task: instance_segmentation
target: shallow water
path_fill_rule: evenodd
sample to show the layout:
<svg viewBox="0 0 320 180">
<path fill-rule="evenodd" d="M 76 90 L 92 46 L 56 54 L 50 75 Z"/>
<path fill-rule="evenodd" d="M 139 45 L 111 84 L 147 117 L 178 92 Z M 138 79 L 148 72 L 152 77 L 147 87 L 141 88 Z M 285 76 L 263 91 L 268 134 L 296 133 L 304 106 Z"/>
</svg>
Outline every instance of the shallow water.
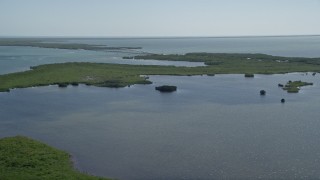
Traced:
<svg viewBox="0 0 320 180">
<path fill-rule="evenodd" d="M 178 66 L 192 67 L 199 66 L 206 66 L 201 62 L 163 61 L 149 60 L 141 60 L 123 59 L 121 57 L 135 55 L 124 52 L 102 52 L 82 50 L 75 50 L 53 49 L 42 48 L 28 47 L 12 47 L 0 46 L 0 74 L 12 73 L 13 72 L 29 70 L 30 66 L 34 66 L 44 64 L 60 63 L 71 62 L 89 62 L 106 63 L 125 64 L 148 65 L 155 65 Z"/>
<path fill-rule="evenodd" d="M 96 175 L 126 179 L 180 179 L 245 178 L 319 178 L 320 154 L 320 146 L 318 142 L 320 123 L 319 119 L 320 91 L 320 80 L 319 75 L 313 76 L 309 74 L 294 73 L 282 75 L 258 75 L 254 78 L 245 78 L 241 75 L 219 75 L 212 77 L 203 76 L 183 77 L 159 76 L 151 76 L 152 85 L 138 85 L 120 89 L 89 87 L 84 85 L 77 87 L 59 88 L 55 86 L 21 89 L 14 90 L 9 93 L 0 93 L 0 136 L 26 135 L 42 141 L 71 153 L 75 159 L 77 167 L 83 171 Z M 277 87 L 277 83 L 284 83 L 289 80 L 302 80 L 315 83 L 314 86 L 303 87 L 299 94 L 289 94 Z M 172 84 L 178 86 L 178 91 L 174 93 L 164 94 L 154 90 L 155 85 Z M 258 94 L 261 89 L 267 90 L 267 95 L 263 97 Z M 281 98 L 287 99 L 285 104 L 280 103 Z"/>
<path fill-rule="evenodd" d="M 54 86 L 13 90 L 9 93 L 0 93 L 0 137 L 20 135 L 29 136 L 66 151 L 72 154 L 78 169 L 91 174 L 122 179 L 249 179 L 280 179 L 320 179 L 320 145 L 318 141 L 320 133 L 319 109 L 320 105 L 320 75 L 313 76 L 309 73 L 293 73 L 278 75 L 257 75 L 253 78 L 245 78 L 241 75 L 228 75 L 180 77 L 164 76 L 150 76 L 153 85 L 135 85 L 130 87 L 117 89 L 85 86 L 62 88 Z M 184 38 L 166 39 L 138 38 L 72 39 L 53 39 L 53 41 L 101 44 L 112 46 L 140 46 L 145 52 L 182 54 L 188 52 L 240 52 L 265 53 L 273 55 L 290 56 L 320 57 L 320 37 L 314 37 L 224 38 Z M 184 66 L 198 66 L 204 63 L 145 61 L 124 60 L 120 58 L 142 52 L 101 52 L 78 50 L 69 50 L 23 47 L 0 47 L 0 74 L 28 69 L 32 66 L 42 64 L 80 61 L 137 64 L 158 64 Z M 278 83 L 284 84 L 290 80 L 301 80 L 314 83 L 314 85 L 305 87 L 297 94 L 289 94 L 277 87 Z M 164 94 L 154 90 L 156 85 L 178 85 L 178 92 Z M 260 89 L 266 90 L 267 96 L 259 96 Z M 286 98 L 286 104 L 279 103 L 282 98 Z"/>
</svg>

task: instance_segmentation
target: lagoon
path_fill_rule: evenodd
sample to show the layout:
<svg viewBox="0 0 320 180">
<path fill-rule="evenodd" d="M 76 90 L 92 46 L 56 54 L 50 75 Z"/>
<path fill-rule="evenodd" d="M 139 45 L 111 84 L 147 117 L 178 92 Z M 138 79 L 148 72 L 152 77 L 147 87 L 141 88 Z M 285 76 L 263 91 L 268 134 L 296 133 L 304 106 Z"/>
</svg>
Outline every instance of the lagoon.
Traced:
<svg viewBox="0 0 320 180">
<path fill-rule="evenodd" d="M 125 179 L 185 179 L 238 178 L 316 178 L 320 176 L 318 169 L 320 160 L 318 155 L 320 147 L 318 140 L 320 124 L 318 108 L 320 104 L 319 76 L 306 75 L 301 73 L 278 75 L 258 75 L 252 79 L 245 78 L 241 75 L 217 75 L 213 77 L 203 76 L 184 77 L 154 76 L 149 77 L 155 83 L 151 85 L 135 85 L 128 88 L 115 89 L 109 88 L 101 88 L 82 85 L 78 87 L 59 88 L 55 86 L 21 89 L 17 89 L 10 92 L 0 94 L 0 111 L 1 117 L 0 124 L 0 136 L 25 135 L 42 141 L 71 153 L 78 169 L 95 175 Z M 313 82 L 315 86 L 305 87 L 297 94 L 289 94 L 276 85 L 290 80 L 300 80 Z M 178 91 L 174 93 L 164 94 L 154 90 L 154 87 L 163 84 L 174 84 L 178 86 Z M 261 97 L 259 94 L 260 89 L 265 89 L 268 95 Z M 280 103 L 281 98 L 287 99 L 285 104 Z"/>
<path fill-rule="evenodd" d="M 58 88 L 57 86 L 51 86 L 13 90 L 9 93 L 0 93 L 0 137 L 22 135 L 31 137 L 68 152 L 72 154 L 76 167 L 80 170 L 95 175 L 125 179 L 216 179 L 229 178 L 255 179 L 259 178 L 288 179 L 320 179 L 318 168 L 320 164 L 320 145 L 318 141 L 320 133 L 319 109 L 320 105 L 320 75 L 313 76 L 309 73 L 289 73 L 291 74 L 257 75 L 253 78 L 246 78 L 242 75 L 233 74 L 229 75 L 179 77 L 171 76 L 150 76 L 151 85 L 136 85 L 124 88 L 103 88 L 81 85 L 77 87 Z M 210 52 L 246 52 L 265 53 L 273 55 L 290 56 L 320 57 L 320 37 L 309 37 L 202 38 L 154 39 L 61 39 L 57 41 L 142 47 L 142 51 L 161 53 Z M 49 49 L 25 47 L 0 47 L 0 73 L 5 73 L 26 70 L 31 66 L 41 64 L 79 61 L 102 62 L 118 62 L 122 57 L 136 54 L 138 52 L 102 52 L 78 50 Z M 298 94 L 290 94 L 278 87 L 279 83 L 285 84 L 289 80 L 301 80 L 315 85 L 303 87 Z M 177 92 L 164 94 L 154 90 L 155 87 L 165 84 L 178 86 Z M 266 90 L 266 96 L 260 96 L 260 89 Z M 286 99 L 286 103 L 279 102 L 282 98 Z"/>
</svg>

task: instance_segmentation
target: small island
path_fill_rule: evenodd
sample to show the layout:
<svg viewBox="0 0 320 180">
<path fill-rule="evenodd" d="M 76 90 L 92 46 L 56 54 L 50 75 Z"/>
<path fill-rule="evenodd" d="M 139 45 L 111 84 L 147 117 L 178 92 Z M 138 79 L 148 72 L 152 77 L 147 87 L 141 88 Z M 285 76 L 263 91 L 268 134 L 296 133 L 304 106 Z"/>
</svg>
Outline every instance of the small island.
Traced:
<svg viewBox="0 0 320 180">
<path fill-rule="evenodd" d="M 266 91 L 264 90 L 260 90 L 260 95 L 262 96 L 266 95 Z"/>
<path fill-rule="evenodd" d="M 249 78 L 253 78 L 254 76 L 254 74 L 246 73 L 244 76 L 244 77 Z"/>
<path fill-rule="evenodd" d="M 283 90 L 287 91 L 289 93 L 298 93 L 300 89 L 300 87 L 306 86 L 313 85 L 313 83 L 298 81 L 288 81 L 286 85 L 283 88 Z"/>
<path fill-rule="evenodd" d="M 177 90 L 177 87 L 176 86 L 164 85 L 162 86 L 155 87 L 155 90 L 157 90 L 161 92 L 173 92 Z"/>
</svg>

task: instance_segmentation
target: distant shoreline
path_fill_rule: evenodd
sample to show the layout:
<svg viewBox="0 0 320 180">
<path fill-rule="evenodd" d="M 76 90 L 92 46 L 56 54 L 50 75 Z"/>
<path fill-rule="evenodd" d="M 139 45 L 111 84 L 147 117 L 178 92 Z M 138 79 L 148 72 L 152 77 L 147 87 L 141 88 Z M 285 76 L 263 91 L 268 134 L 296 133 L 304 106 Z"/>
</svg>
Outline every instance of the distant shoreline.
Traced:
<svg viewBox="0 0 320 180">
<path fill-rule="evenodd" d="M 36 39 L 186 39 L 191 38 L 189 39 L 198 38 L 261 38 L 286 37 L 315 37 L 320 36 L 320 34 L 311 34 L 303 35 L 296 34 L 298 35 L 249 35 L 219 36 L 45 36 L 22 36 L 2 35 L 1 34 L 0 39 L 11 39 L 9 38 L 16 39 L 31 39 L 29 38 Z"/>
<path fill-rule="evenodd" d="M 167 75 L 186 76 L 201 75 L 228 74 L 278 74 L 294 72 L 320 72 L 320 57 L 315 58 L 274 56 L 260 53 L 215 53 L 197 52 L 182 54 L 158 54 L 146 53 L 139 50 L 143 47 L 116 47 L 104 45 L 84 44 L 76 43 L 46 42 L 42 39 L 0 39 L 0 46 L 12 46 L 33 47 L 57 49 L 80 50 L 87 50 L 105 52 L 138 50 L 140 55 L 123 57 L 125 59 L 134 61 L 137 59 L 148 60 L 171 61 L 177 61 L 200 62 L 207 66 L 187 67 L 166 66 L 156 65 L 137 65 L 119 64 L 97 63 L 81 63 L 77 62 L 57 64 L 50 64 L 31 67 L 31 70 L 26 71 L 0 75 L 0 92 L 7 92 L 14 88 L 24 88 L 38 86 L 57 85 L 60 87 L 65 87 L 69 85 L 83 84 L 101 87 L 111 87 L 116 88 L 128 86 L 136 84 L 148 84 L 153 83 L 140 75 Z"/>
</svg>

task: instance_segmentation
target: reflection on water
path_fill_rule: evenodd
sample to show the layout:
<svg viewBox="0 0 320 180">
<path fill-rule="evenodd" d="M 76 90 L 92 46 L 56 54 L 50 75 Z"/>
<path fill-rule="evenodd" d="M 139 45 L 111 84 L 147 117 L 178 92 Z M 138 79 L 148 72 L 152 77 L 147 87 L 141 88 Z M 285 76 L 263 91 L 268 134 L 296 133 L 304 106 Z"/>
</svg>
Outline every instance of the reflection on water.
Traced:
<svg viewBox="0 0 320 180">
<path fill-rule="evenodd" d="M 201 76 L 185 77 L 151 76 L 152 85 L 137 85 L 121 89 L 89 87 L 82 85 L 78 87 L 70 87 L 63 89 L 53 86 L 37 88 L 17 89 L 7 93 L 0 93 L 0 137 L 20 134 L 29 136 L 70 152 L 76 160 L 78 169 L 92 174 L 123 179 L 166 179 L 259 178 L 284 178 L 288 179 L 299 178 L 318 178 L 320 174 L 318 170 L 320 165 L 320 145 L 318 141 L 320 133 L 319 109 L 320 99 L 319 76 L 303 75 L 299 73 L 282 75 L 258 75 L 252 79 L 245 78 L 241 75 L 218 75 L 213 77 Z M 289 94 L 277 87 L 277 83 L 284 83 L 290 80 L 303 80 L 309 82 L 314 82 L 314 86 L 305 87 L 297 94 Z M 178 91 L 174 93 L 164 94 L 154 90 L 155 86 L 165 84 L 178 85 Z M 267 95 L 262 97 L 258 94 L 261 89 L 266 90 Z M 280 103 L 281 98 L 287 99 L 285 104 Z"/>
</svg>

